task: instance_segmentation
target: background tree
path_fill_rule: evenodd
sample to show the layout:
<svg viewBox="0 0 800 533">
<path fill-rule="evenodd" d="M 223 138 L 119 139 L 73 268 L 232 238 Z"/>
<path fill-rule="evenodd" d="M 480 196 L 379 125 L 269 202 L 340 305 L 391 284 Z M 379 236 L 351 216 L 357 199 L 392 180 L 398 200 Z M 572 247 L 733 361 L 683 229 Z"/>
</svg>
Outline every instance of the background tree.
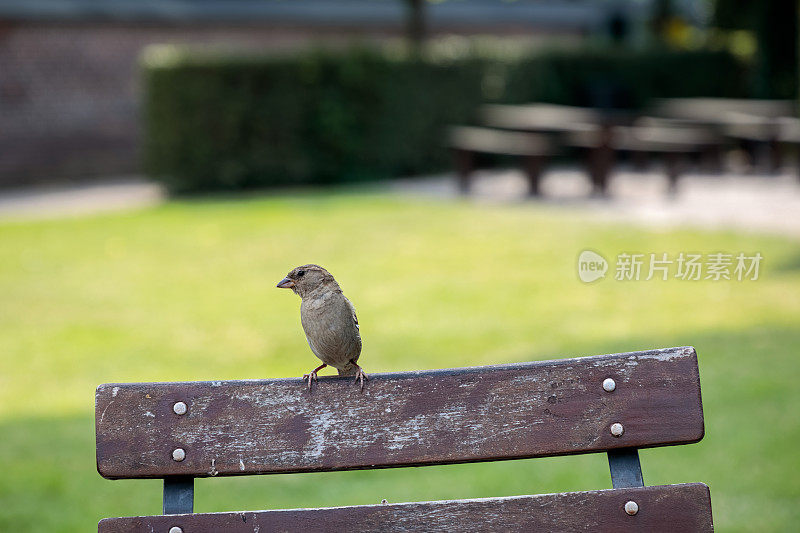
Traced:
<svg viewBox="0 0 800 533">
<path fill-rule="evenodd" d="M 407 10 L 406 30 L 407 38 L 414 52 L 419 53 L 427 36 L 427 32 L 425 16 L 425 0 L 406 0 Z"/>
<path fill-rule="evenodd" d="M 746 30 L 754 33 L 757 43 L 755 57 L 756 65 L 755 87 L 755 96 L 763 98 L 797 98 L 798 89 L 798 0 L 763 0 L 756 2 L 745 0 L 715 0 L 712 25 L 723 30 Z"/>
</svg>

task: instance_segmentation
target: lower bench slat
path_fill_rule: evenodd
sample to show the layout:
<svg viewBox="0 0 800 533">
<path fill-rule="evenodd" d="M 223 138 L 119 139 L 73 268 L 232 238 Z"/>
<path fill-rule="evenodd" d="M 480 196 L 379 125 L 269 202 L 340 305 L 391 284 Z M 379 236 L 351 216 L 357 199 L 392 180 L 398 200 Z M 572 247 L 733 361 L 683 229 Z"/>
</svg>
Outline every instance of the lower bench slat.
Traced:
<svg viewBox="0 0 800 533">
<path fill-rule="evenodd" d="M 621 533 L 627 531 L 672 532 L 676 531 L 713 532 L 709 489 L 704 483 L 687 484 L 496 498 L 355 506 L 313 509 L 302 509 L 225 513 L 213 513 L 104 519 L 98 524 L 99 533 L 169 532 L 172 527 L 180 527 L 183 533 L 222 531 L 234 533 L 278 531 L 337 531 L 360 532 L 439 531 L 455 532 L 544 531 L 553 532 L 592 531 Z M 637 503 L 638 511 L 634 516 L 625 512 L 625 505 L 629 500 Z"/>
</svg>

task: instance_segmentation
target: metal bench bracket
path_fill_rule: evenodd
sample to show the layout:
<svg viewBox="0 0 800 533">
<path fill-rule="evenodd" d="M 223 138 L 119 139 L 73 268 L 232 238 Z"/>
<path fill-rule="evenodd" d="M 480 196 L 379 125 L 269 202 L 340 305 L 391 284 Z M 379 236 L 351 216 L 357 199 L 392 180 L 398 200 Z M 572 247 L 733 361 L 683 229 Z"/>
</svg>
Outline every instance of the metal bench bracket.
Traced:
<svg viewBox="0 0 800 533">
<path fill-rule="evenodd" d="M 193 513 L 194 479 L 192 476 L 172 476 L 164 478 L 163 497 L 163 514 L 188 514 Z"/>
<path fill-rule="evenodd" d="M 622 449 L 610 450 L 607 452 L 612 481 L 612 487 L 615 489 L 620 488 L 645 487 L 644 483 L 637 448 L 624 448 Z"/>
</svg>

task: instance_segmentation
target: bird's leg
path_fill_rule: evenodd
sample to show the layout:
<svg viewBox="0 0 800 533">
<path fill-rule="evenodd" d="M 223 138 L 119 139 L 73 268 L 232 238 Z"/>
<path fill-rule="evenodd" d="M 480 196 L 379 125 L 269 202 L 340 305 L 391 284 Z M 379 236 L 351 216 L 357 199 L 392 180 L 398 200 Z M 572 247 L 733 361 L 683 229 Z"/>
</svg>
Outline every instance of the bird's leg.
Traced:
<svg viewBox="0 0 800 533">
<path fill-rule="evenodd" d="M 318 367 L 308 374 L 303 374 L 303 380 L 307 380 L 308 385 L 307 386 L 308 390 L 311 391 L 313 381 L 317 381 L 317 375 L 318 371 L 326 367 L 328 365 L 324 363 Z"/>
<path fill-rule="evenodd" d="M 368 375 L 364 372 L 362 368 L 353 361 L 349 361 L 358 369 L 355 375 L 355 382 L 360 382 L 360 386 L 362 393 L 364 389 L 364 382 L 369 379 Z"/>
</svg>

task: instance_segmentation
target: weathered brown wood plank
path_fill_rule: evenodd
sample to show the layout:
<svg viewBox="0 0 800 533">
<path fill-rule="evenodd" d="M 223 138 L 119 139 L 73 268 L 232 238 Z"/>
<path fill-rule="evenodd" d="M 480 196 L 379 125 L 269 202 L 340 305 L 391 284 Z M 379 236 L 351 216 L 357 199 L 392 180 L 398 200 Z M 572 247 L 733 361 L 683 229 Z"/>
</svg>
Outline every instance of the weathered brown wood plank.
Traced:
<svg viewBox="0 0 800 533">
<path fill-rule="evenodd" d="M 162 516 L 106 519 L 99 523 L 99 533 L 130 533 L 167 531 L 176 525 L 186 533 L 216 532 L 249 533 L 280 531 L 318 532 L 322 531 L 375 532 L 441 531 L 454 532 L 576 532 L 580 531 L 624 533 L 633 531 L 702 533 L 713 531 L 709 489 L 704 483 L 647 487 L 498 498 L 309 509 Z M 629 501 L 636 502 L 639 511 L 634 515 L 627 515 L 624 505 Z"/>
<path fill-rule="evenodd" d="M 602 451 L 622 447 L 647 447 L 695 442 L 703 438 L 703 417 L 695 349 L 684 347 L 652 351 L 474 368 L 372 375 L 363 393 L 348 379 L 322 377 L 310 394 L 299 378 L 243 381 L 125 384 L 109 384 L 98 387 L 96 397 L 97 468 L 107 478 L 139 478 L 178 475 L 206 476 L 321 471 L 511 459 Z M 607 377 L 616 380 L 616 390 L 607 393 L 601 385 Z M 172 411 L 175 402 L 185 402 L 188 411 L 181 416 Z M 617 438 L 609 431 L 613 423 L 622 423 L 624 433 Z M 173 460 L 173 451 L 179 448 L 186 452 L 183 461 Z"/>
</svg>

